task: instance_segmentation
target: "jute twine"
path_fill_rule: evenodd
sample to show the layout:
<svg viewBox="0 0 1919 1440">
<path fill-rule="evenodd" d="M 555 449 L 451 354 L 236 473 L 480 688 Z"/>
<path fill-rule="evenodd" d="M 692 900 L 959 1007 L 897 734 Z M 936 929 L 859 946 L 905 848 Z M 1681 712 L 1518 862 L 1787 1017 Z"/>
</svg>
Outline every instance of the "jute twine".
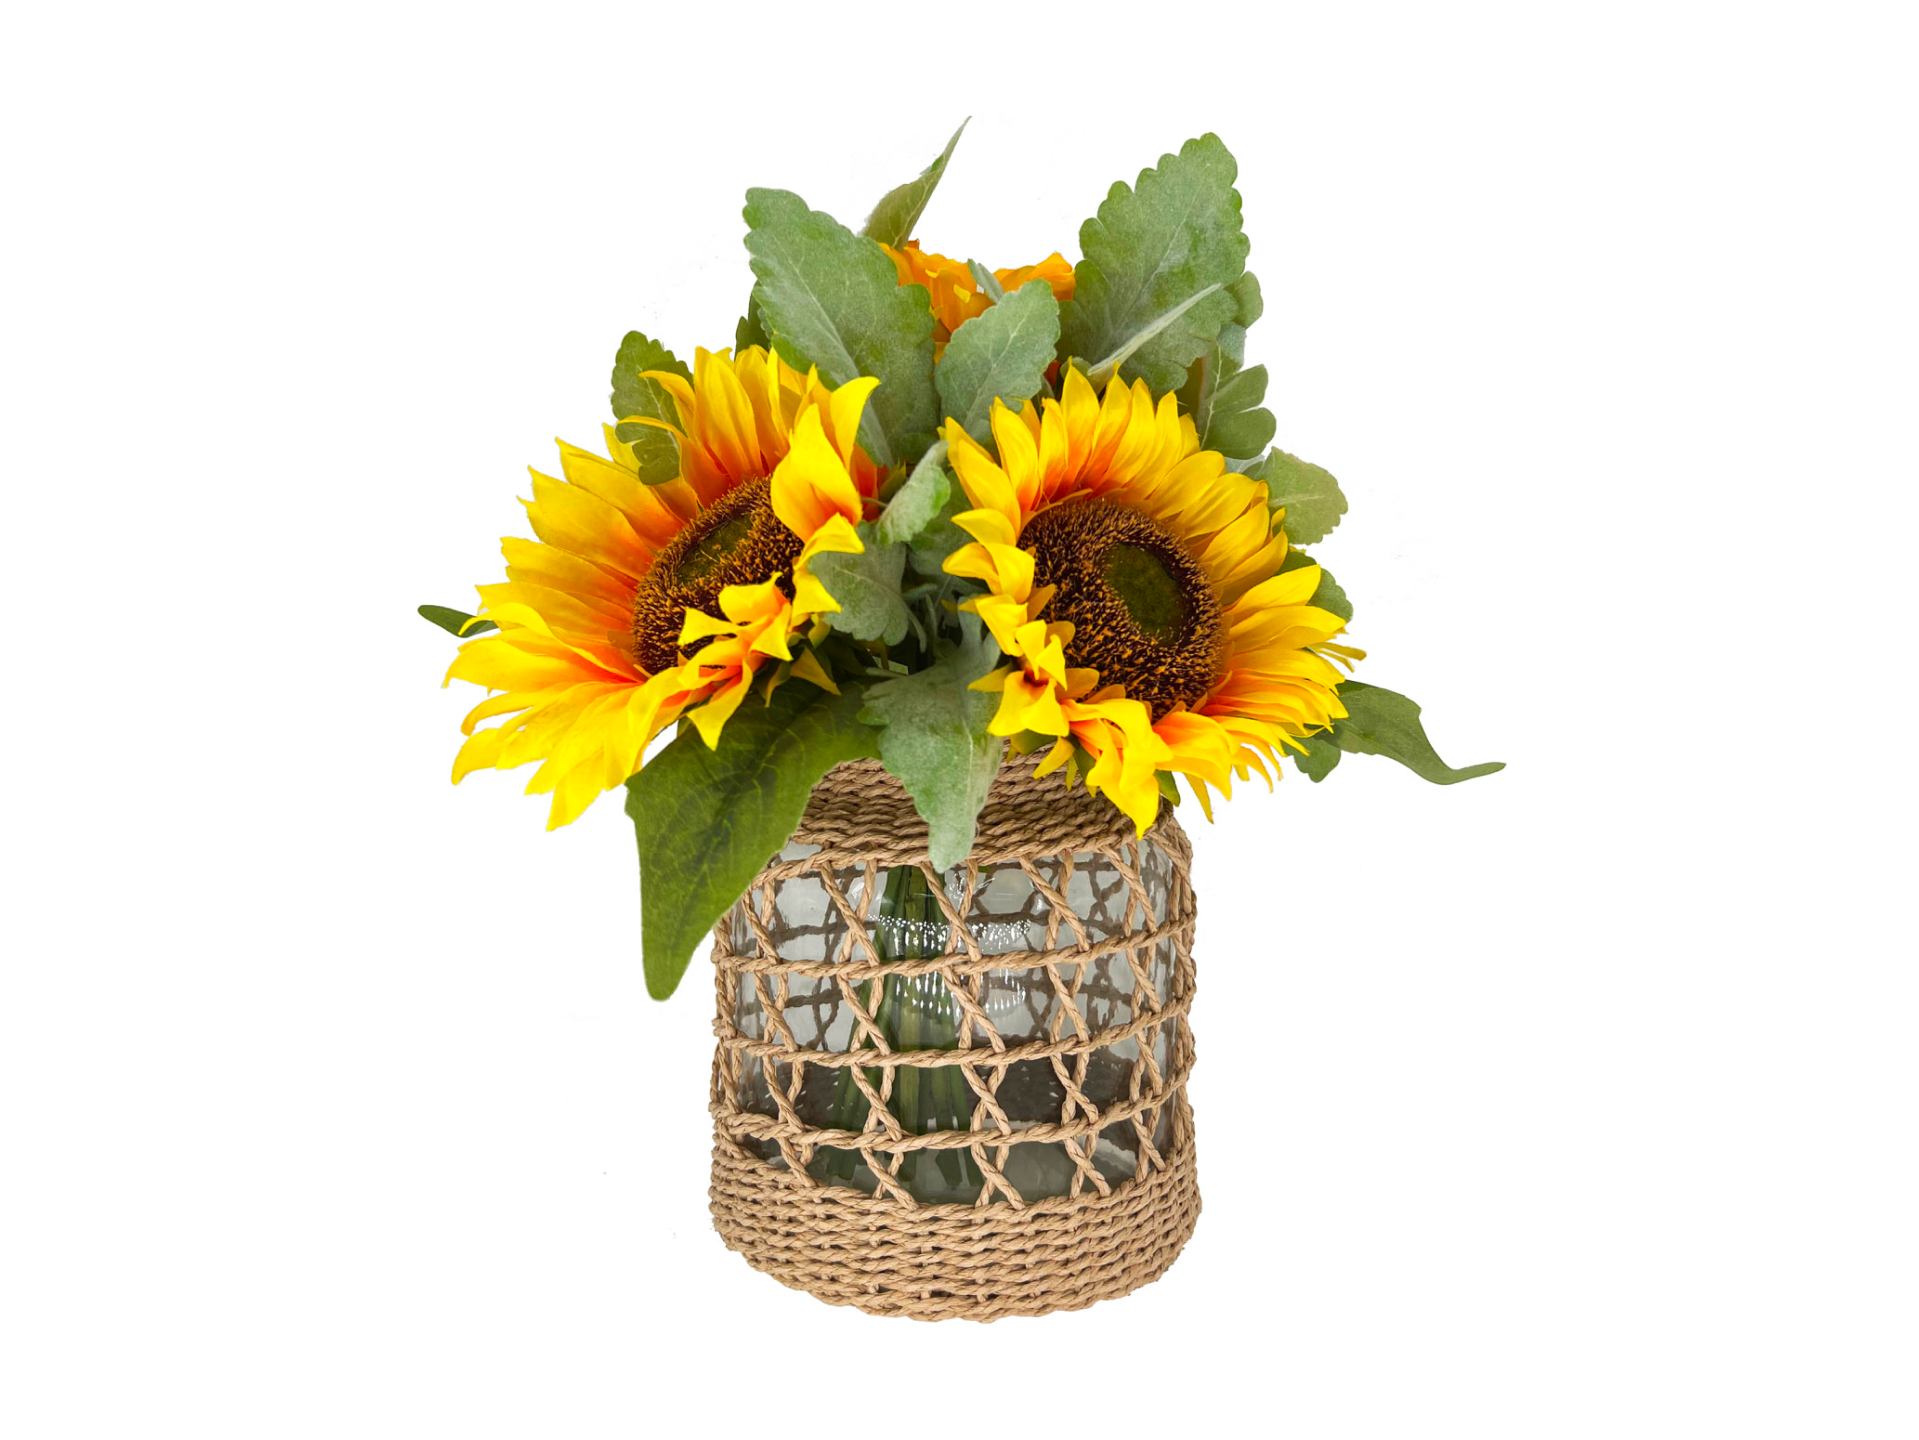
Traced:
<svg viewBox="0 0 1919 1440">
<path fill-rule="evenodd" d="M 769 864 L 715 934 L 718 1039 L 711 1085 L 715 1143 L 710 1200 L 716 1231 L 755 1268 L 823 1300 L 883 1315 L 984 1320 L 1081 1308 L 1155 1280 L 1175 1260 L 1198 1219 L 1192 1116 L 1185 1091 L 1194 1051 L 1186 1017 L 1194 992 L 1190 845 L 1168 806 L 1148 834 L 1171 863 L 1171 885 L 1155 920 L 1131 823 L 1105 801 L 1033 775 L 1033 760 L 1008 762 L 991 788 L 957 902 L 927 860 L 927 832 L 900 786 L 874 761 L 840 765 L 817 786 L 794 841 L 818 852 Z M 945 953 L 933 958 L 883 960 L 867 922 L 886 870 L 918 866 L 947 921 Z M 1043 947 L 985 955 L 965 922 L 984 870 L 1017 864 L 1046 904 Z M 959 1032 L 953 1048 L 895 1050 L 858 994 L 878 995 L 886 976 L 937 977 L 951 994 Z M 967 1089 L 970 1129 L 909 1133 L 887 1107 L 900 1066 L 958 1070 Z M 783 958 L 775 938 L 779 885 L 805 877 L 819 884 L 844 924 L 842 938 L 824 959 Z M 981 1001 L 987 971 L 1033 971 L 1056 996 L 1044 1038 L 1002 1037 Z M 854 1024 L 844 1050 L 800 1041 L 784 1018 L 794 981 L 831 976 Z M 901 1164 L 912 1151 L 968 1153 L 984 1183 L 976 1204 L 923 1203 L 901 1181 Z M 1095 856 L 1126 883 L 1123 934 L 1096 938 L 1078 922 L 1065 896 L 1073 870 Z M 862 1130 L 820 1128 L 802 1119 L 798 1105 L 809 1066 L 848 1071 L 868 1102 Z M 1026 1201 L 1005 1174 L 1011 1144 L 1058 1141 L 1075 1167 L 1066 1193 Z M 1011 1120 L 997 1098 L 1011 1064 L 1045 1060 L 1064 1096 L 1057 1121 Z M 1077 991 L 1096 958 L 1122 955 L 1132 977 L 1126 1019 L 1096 1029 L 1083 1016 Z M 1102 1105 L 1086 1094 L 1089 1059 L 1131 1039 L 1125 1091 Z M 874 1193 L 814 1178 L 808 1168 L 820 1147 L 859 1154 L 872 1174 Z M 1093 1161 L 1102 1130 L 1122 1126 L 1136 1163 L 1132 1177 L 1112 1182 Z M 775 1114 L 740 1105 L 742 1067 L 762 1065 Z M 765 1034 L 744 1035 L 736 1022 L 743 998 L 755 1002 Z M 1152 956 L 1171 946 L 1170 980 L 1151 981 Z"/>
</svg>

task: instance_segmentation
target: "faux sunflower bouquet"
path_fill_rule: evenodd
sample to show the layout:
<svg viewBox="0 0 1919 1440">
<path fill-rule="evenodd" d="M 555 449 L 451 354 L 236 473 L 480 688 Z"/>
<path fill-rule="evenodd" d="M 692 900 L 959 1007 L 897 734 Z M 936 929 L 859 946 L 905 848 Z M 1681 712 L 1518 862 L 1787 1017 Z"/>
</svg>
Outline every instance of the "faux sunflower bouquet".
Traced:
<svg viewBox="0 0 1919 1440">
<path fill-rule="evenodd" d="M 505 581 L 480 587 L 477 614 L 424 605 L 421 612 L 465 640 L 447 674 L 490 692 L 467 716 L 452 777 L 539 762 L 526 789 L 550 795 L 549 828 L 571 822 L 603 792 L 624 787 L 641 854 L 645 967 L 653 994 L 671 993 L 701 939 L 794 831 L 813 786 L 837 763 L 875 756 L 899 779 L 930 831 L 930 863 L 942 870 L 967 858 L 980 805 L 1009 750 L 1117 805 L 1142 833 L 1184 784 L 1202 810 L 1256 772 L 1271 785 L 1286 758 L 1317 782 L 1348 752 L 1383 754 L 1442 784 L 1501 768 L 1448 768 L 1428 744 L 1411 699 L 1348 677 L 1364 653 L 1343 639 L 1353 612 L 1345 593 L 1306 550 L 1336 528 L 1347 504 L 1331 474 L 1274 446 L 1265 367 L 1244 363 L 1248 331 L 1262 313 L 1230 152 L 1209 133 L 1112 190 L 1080 231 L 1081 258 L 995 270 L 925 250 L 913 236 L 959 140 L 958 132 L 923 174 L 885 195 L 857 234 L 785 190 L 749 189 L 744 213 L 754 286 L 730 348 L 695 349 L 690 367 L 659 341 L 633 331 L 617 350 L 604 455 L 561 443 L 558 477 L 533 470 L 529 539 L 504 539 Z M 679 732 L 648 760 L 648 745 L 668 727 Z"/>
</svg>

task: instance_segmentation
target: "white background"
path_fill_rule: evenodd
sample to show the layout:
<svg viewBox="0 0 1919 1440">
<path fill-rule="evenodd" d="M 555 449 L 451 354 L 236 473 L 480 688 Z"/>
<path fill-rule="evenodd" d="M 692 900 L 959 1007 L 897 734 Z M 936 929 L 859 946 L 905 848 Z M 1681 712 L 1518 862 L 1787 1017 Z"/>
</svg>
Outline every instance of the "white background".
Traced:
<svg viewBox="0 0 1919 1440">
<path fill-rule="evenodd" d="M 1909 1437 L 1919 1429 L 1919 1271 L 1913 915 L 1914 47 L 1899 6 L 1163 7 L 22 7 L 0 45 L 4 113 L 8 939 L 0 1033 L 0 1429 L 13 1436 L 661 1436 L 796 1424 L 809 1433 Z M 612 802 L 555 835 L 510 774 L 446 784 L 467 694 L 438 688 L 453 642 L 410 613 L 419 601 L 469 605 L 556 435 L 596 444 L 614 345 L 637 326 L 679 349 L 727 344 L 749 283 L 738 206 L 749 183 L 790 188 L 853 224 L 972 114 L 973 123 L 919 232 L 931 248 L 1007 266 L 1066 250 L 1108 186 L 1208 128 L 1236 150 L 1281 443 L 1340 476 L 1353 510 L 1320 553 L 1355 598 L 1365 677 L 1415 695 L 1450 761 L 1508 760 L 1503 775 L 1446 790 L 1360 756 L 1326 782 L 1244 793 L 1197 840 L 1200 894 L 1197 1112 L 1205 1212 L 1186 1254 L 1159 1284 L 1077 1315 L 929 1328 L 830 1309 L 752 1272 L 714 1238 L 705 1213 L 710 990 L 703 960 L 670 1004 L 644 997 L 631 832 Z"/>
</svg>

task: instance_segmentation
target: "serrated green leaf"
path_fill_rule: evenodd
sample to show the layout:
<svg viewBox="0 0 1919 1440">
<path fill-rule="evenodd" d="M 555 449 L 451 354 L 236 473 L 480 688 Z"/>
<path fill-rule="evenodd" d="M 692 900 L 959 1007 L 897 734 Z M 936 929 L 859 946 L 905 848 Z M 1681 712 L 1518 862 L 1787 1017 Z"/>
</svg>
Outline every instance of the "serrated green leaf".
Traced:
<svg viewBox="0 0 1919 1440">
<path fill-rule="evenodd" d="M 1342 751 L 1326 731 L 1304 737 L 1301 743 L 1306 746 L 1306 753 L 1289 751 L 1298 770 L 1315 783 L 1323 781 L 1339 763 Z"/>
<path fill-rule="evenodd" d="M 788 682 L 764 705 L 751 698 L 729 719 L 714 751 L 688 726 L 627 783 L 626 812 L 635 824 L 643 891 L 642 920 L 643 963 L 649 994 L 661 1000 L 673 993 L 698 945 L 795 831 L 813 786 L 831 767 L 849 760 L 877 757 L 878 733 L 856 718 L 865 698 L 855 685 L 836 695 L 803 682 Z"/>
<path fill-rule="evenodd" d="M 1064 352 L 1095 360 L 1120 352 L 1131 339 L 1212 285 L 1232 287 L 1243 274 L 1248 245 L 1241 228 L 1240 199 L 1233 187 L 1237 165 L 1218 137 L 1209 134 L 1187 142 L 1178 155 L 1163 156 L 1157 168 L 1141 172 L 1135 189 L 1118 182 L 1079 234 L 1083 258 L 1075 268 L 1075 296 L 1061 309 Z M 1179 388 L 1189 366 L 1239 309 L 1235 294 L 1223 289 L 1212 292 L 1132 354 L 1119 373 L 1127 379 L 1144 378 L 1156 392 Z"/>
<path fill-rule="evenodd" d="M 1420 722 L 1421 707 L 1404 695 L 1361 682 L 1347 681 L 1339 687 L 1339 696 L 1350 714 L 1334 722 L 1333 739 L 1343 752 L 1386 755 L 1434 784 L 1451 784 L 1494 773 L 1504 768 L 1504 762 L 1488 762 L 1462 768 L 1449 767 L 1437 755 Z"/>
<path fill-rule="evenodd" d="M 987 733 L 999 696 L 967 688 L 999 665 L 1000 652 L 973 614 L 963 614 L 961 643 L 943 648 L 940 658 L 926 670 L 871 686 L 860 719 L 880 728 L 879 753 L 888 770 L 900 779 L 929 828 L 929 855 L 934 868 L 942 870 L 963 862 L 972 849 L 977 816 L 1004 756 L 1005 740 Z"/>
<path fill-rule="evenodd" d="M 482 620 L 472 624 L 471 628 L 464 628 L 475 618 L 466 612 L 448 607 L 433 605 L 419 605 L 416 612 L 439 627 L 461 638 L 467 638 L 497 630 L 498 626 L 492 621 Z"/>
<path fill-rule="evenodd" d="M 1202 438 L 1202 446 L 1235 457 L 1258 456 L 1271 441 L 1276 430 L 1276 421 L 1270 411 L 1262 407 L 1268 383 L 1267 369 L 1262 365 L 1241 370 L 1234 367 L 1222 355 L 1220 378 L 1212 390 L 1207 429 Z"/>
<path fill-rule="evenodd" d="M 814 556 L 808 567 L 842 608 L 826 617 L 833 628 L 860 640 L 881 640 L 890 645 L 903 641 L 910 625 L 910 616 L 901 594 L 901 580 L 908 547 L 901 543 L 882 543 L 877 537 L 873 522 L 864 522 L 857 528 L 866 550 L 859 554 L 827 552 Z"/>
<path fill-rule="evenodd" d="M 953 134 L 942 152 L 917 178 L 893 189 L 877 204 L 861 229 L 861 235 L 897 249 L 912 237 L 926 206 L 937 186 L 960 138 L 970 120 L 970 116 Z"/>
<path fill-rule="evenodd" d="M 948 446 L 945 440 L 935 442 L 918 462 L 906 481 L 891 497 L 874 527 L 876 538 L 883 544 L 911 543 L 930 525 L 936 521 L 950 494 L 951 484 L 943 468 Z"/>
<path fill-rule="evenodd" d="M 1348 623 L 1352 621 L 1353 609 L 1345 592 L 1322 565 L 1319 583 L 1308 603 L 1337 615 Z M 1281 564 L 1281 574 L 1306 566 L 1318 564 L 1306 551 L 1292 547 Z"/>
<path fill-rule="evenodd" d="M 1135 354 L 1145 348 L 1162 333 L 1171 330 L 1186 314 L 1217 295 L 1225 293 L 1223 286 L 1215 284 L 1209 286 L 1153 319 L 1146 327 L 1129 335 L 1108 355 L 1090 364 L 1088 378 L 1096 390 L 1103 390 L 1110 382 L 1114 375 L 1129 364 Z"/>
<path fill-rule="evenodd" d="M 1034 280 L 960 327 L 954 334 L 934 374 L 945 415 L 956 419 L 973 438 L 983 443 L 989 439 L 991 407 L 996 398 L 1015 410 L 1040 389 L 1046 369 L 1053 361 L 1059 337 L 1059 305 L 1045 280 Z"/>
<path fill-rule="evenodd" d="M 865 374 L 882 382 L 869 400 L 861 426 L 861 441 L 876 463 L 890 466 L 911 457 L 922 436 L 929 443 L 940 417 L 933 381 L 933 317 L 924 287 L 898 285 L 897 269 L 873 240 L 855 234 L 788 191 L 752 189 L 744 212 L 749 228 L 746 241 L 757 282 L 752 296 L 776 348 L 787 361 L 803 369 L 813 364 L 834 388 Z"/>
<path fill-rule="evenodd" d="M 624 336 L 613 367 L 611 401 L 618 438 L 631 445 L 639 468 L 639 479 L 654 486 L 675 479 L 679 473 L 678 445 L 670 433 L 657 428 L 628 422 L 628 418 L 638 414 L 679 424 L 678 410 L 667 391 L 656 382 L 642 378 L 643 371 L 668 371 L 690 380 L 690 371 L 668 348 L 635 330 Z"/>
<path fill-rule="evenodd" d="M 1247 271 L 1228 287 L 1235 299 L 1237 309 L 1232 320 L 1243 330 L 1256 323 L 1263 313 L 1263 298 L 1259 282 L 1255 274 Z"/>
<path fill-rule="evenodd" d="M 1347 502 L 1334 477 L 1322 467 L 1314 465 L 1275 447 L 1258 464 L 1246 468 L 1245 472 L 1267 482 L 1271 506 L 1286 509 L 1284 526 L 1288 539 L 1295 544 L 1314 544 L 1336 528 L 1347 509 Z"/>
<path fill-rule="evenodd" d="M 735 349 L 736 356 L 748 348 L 757 346 L 763 349 L 771 349 L 771 341 L 766 332 L 757 307 L 749 300 L 747 312 L 736 324 Z"/>
</svg>

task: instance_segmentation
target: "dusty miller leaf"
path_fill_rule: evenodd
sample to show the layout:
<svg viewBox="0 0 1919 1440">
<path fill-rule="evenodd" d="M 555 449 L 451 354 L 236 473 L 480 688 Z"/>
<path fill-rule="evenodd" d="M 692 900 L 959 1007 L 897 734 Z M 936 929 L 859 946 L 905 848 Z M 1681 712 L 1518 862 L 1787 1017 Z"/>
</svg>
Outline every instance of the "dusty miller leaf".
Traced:
<svg viewBox="0 0 1919 1440">
<path fill-rule="evenodd" d="M 958 646 L 943 646 L 940 658 L 926 670 L 871 686 L 860 719 L 880 728 L 879 753 L 888 770 L 900 779 L 929 828 L 929 859 L 941 871 L 964 861 L 972 848 L 977 816 L 1004 756 L 1005 740 L 986 733 L 1000 697 L 967 688 L 997 666 L 1001 655 L 974 615 L 961 615 L 962 638 Z"/>
<path fill-rule="evenodd" d="M 1134 189 L 1118 182 L 1079 234 L 1083 257 L 1075 269 L 1075 297 L 1062 308 L 1062 339 L 1065 352 L 1093 361 L 1120 352 L 1130 340 L 1211 285 L 1234 286 L 1243 274 L 1248 245 L 1242 230 L 1235 161 L 1216 136 L 1209 134 L 1187 142 L 1178 155 L 1163 156 L 1158 167 L 1141 172 Z M 1178 388 L 1189 366 L 1238 310 L 1239 302 L 1230 290 L 1217 290 L 1183 314 L 1132 355 L 1120 372 L 1126 379 L 1144 378 L 1156 392 Z"/>
<path fill-rule="evenodd" d="M 925 208 L 936 188 L 962 134 L 970 120 L 970 116 L 954 133 L 941 153 L 918 177 L 888 192 L 875 207 L 862 228 L 861 235 L 897 249 L 911 239 Z"/>
<path fill-rule="evenodd" d="M 1015 410 L 1042 387 L 1046 368 L 1053 362 L 1059 335 L 1059 305 L 1045 280 L 1034 280 L 960 327 L 954 334 L 934 374 L 945 414 L 957 420 L 974 439 L 986 444 L 989 438 L 991 407 L 996 398 Z"/>
<path fill-rule="evenodd" d="M 969 259 L 967 263 L 969 272 L 972 276 L 979 291 L 995 304 L 1005 299 L 1005 292 L 995 274 L 980 262 Z"/>
<path fill-rule="evenodd" d="M 1348 506 L 1335 478 L 1324 469 L 1274 447 L 1259 464 L 1247 468 L 1245 472 L 1267 482 L 1271 506 L 1286 509 L 1284 528 L 1290 542 L 1297 544 L 1314 544 L 1337 527 Z"/>
<path fill-rule="evenodd" d="M 746 241 L 757 282 L 752 295 L 767 332 L 784 359 L 801 368 L 814 364 L 829 385 L 837 387 L 865 374 L 882 382 L 869 400 L 861 426 L 862 443 L 876 462 L 890 466 L 908 457 L 921 436 L 929 441 L 940 419 L 933 381 L 933 317 L 924 287 L 898 285 L 897 268 L 873 240 L 858 236 L 788 191 L 751 189 L 744 212 L 749 229 Z"/>
<path fill-rule="evenodd" d="M 944 578 L 944 562 L 953 552 L 972 541 L 972 537 L 953 523 L 953 517 L 973 508 L 963 489 L 952 483 L 948 497 L 933 520 L 914 538 L 908 558 L 914 571 L 921 575 L 934 578 Z"/>
<path fill-rule="evenodd" d="M 928 449 L 904 484 L 893 495 L 875 525 L 875 536 L 882 544 L 911 543 L 930 525 L 936 521 L 950 494 L 951 484 L 944 470 L 947 442 L 939 439 Z"/>
<path fill-rule="evenodd" d="M 901 543 L 883 543 L 877 538 L 873 522 L 864 522 L 857 528 L 866 550 L 859 554 L 827 552 L 814 556 L 808 566 L 842 608 L 826 617 L 833 628 L 860 640 L 881 640 L 890 645 L 899 643 L 907 633 L 911 620 L 901 593 L 901 580 L 908 547 Z"/>
</svg>

